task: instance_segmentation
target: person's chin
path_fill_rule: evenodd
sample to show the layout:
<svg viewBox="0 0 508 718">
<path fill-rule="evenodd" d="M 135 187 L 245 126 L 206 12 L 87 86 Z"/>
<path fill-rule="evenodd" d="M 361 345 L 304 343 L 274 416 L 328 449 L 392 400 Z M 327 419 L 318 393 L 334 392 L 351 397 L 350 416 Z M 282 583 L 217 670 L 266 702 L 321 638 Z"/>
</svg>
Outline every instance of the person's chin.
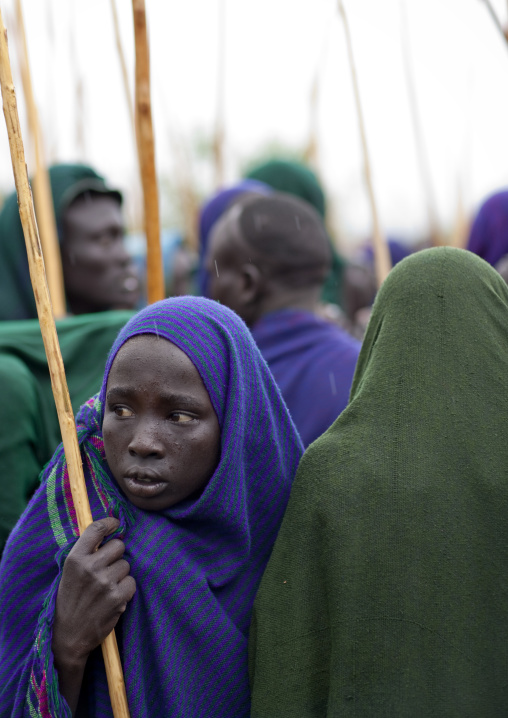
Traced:
<svg viewBox="0 0 508 718">
<path fill-rule="evenodd" d="M 117 300 L 111 303 L 111 309 L 116 310 L 132 310 L 136 308 L 139 302 L 140 297 L 138 295 L 134 297 L 124 297 Z"/>
</svg>

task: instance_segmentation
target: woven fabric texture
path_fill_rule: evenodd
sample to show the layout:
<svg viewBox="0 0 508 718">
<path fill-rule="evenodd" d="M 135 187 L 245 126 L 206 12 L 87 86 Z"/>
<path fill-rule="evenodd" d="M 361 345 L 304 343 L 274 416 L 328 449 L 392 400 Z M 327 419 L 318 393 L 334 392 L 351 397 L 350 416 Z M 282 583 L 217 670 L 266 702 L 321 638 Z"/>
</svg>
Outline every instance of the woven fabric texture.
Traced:
<svg viewBox="0 0 508 718">
<path fill-rule="evenodd" d="M 508 286 L 484 261 L 463 250 L 440 248 L 417 253 L 395 266 L 379 292 L 356 369 L 350 403 L 332 427 L 306 451 L 297 474 L 284 520 L 256 600 L 250 646 L 250 667 L 253 684 L 252 711 L 253 718 L 289 717 L 424 718 L 495 718 L 506 715 L 508 703 L 508 445 Z"/>
<path fill-rule="evenodd" d="M 179 298 L 159 302 L 138 313 L 119 334 L 108 359 L 102 391 L 81 408 L 77 421 L 93 518 L 117 515 L 137 591 L 116 629 L 132 718 L 168 716 L 176 718 L 249 716 L 247 639 L 253 599 L 279 527 L 302 450 L 301 442 L 273 379 L 246 326 L 233 312 L 207 299 Z M 126 501 L 108 470 L 101 433 L 103 400 L 108 373 L 118 349 L 132 336 L 149 333 L 168 339 L 186 353 L 196 367 L 208 391 L 221 428 L 221 460 L 200 498 L 183 502 L 161 512 L 144 512 Z M 0 716 L 69 716 L 68 706 L 60 694 L 50 646 L 55 597 L 64 560 L 78 535 L 64 456 L 59 448 L 46 470 L 40 487 L 9 538 L 0 567 Z M 88 713 L 99 718 L 112 716 L 102 658 L 98 650 L 88 659 Z"/>
</svg>

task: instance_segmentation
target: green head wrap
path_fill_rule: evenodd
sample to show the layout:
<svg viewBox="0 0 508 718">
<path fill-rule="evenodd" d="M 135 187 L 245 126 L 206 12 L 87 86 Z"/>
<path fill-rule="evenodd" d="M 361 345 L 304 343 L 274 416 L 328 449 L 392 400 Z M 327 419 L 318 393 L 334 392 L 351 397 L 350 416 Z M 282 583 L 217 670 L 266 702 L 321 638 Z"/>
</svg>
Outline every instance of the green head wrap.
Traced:
<svg viewBox="0 0 508 718">
<path fill-rule="evenodd" d="M 16 193 L 14 192 L 6 200 L 0 213 L 0 320 L 35 318 L 37 316 L 35 302 L 29 274 L 26 247 L 19 215 Z M 109 188 L 102 177 L 89 167 L 79 164 L 61 164 L 49 168 L 49 174 L 59 238 L 61 239 L 61 220 L 64 211 L 77 196 L 87 191 L 92 191 L 113 196 L 122 202 L 122 195 L 117 191 Z"/>
<path fill-rule="evenodd" d="M 256 599 L 250 647 L 253 688 L 252 716 L 356 716 L 382 718 L 428 716 L 472 718 L 505 715 L 508 703 L 508 340 L 508 286 L 488 264 L 463 249 L 437 248 L 414 254 L 394 268 L 378 294 L 359 359 L 349 405 L 330 429 L 309 448 L 301 462 L 278 538 Z"/>
</svg>

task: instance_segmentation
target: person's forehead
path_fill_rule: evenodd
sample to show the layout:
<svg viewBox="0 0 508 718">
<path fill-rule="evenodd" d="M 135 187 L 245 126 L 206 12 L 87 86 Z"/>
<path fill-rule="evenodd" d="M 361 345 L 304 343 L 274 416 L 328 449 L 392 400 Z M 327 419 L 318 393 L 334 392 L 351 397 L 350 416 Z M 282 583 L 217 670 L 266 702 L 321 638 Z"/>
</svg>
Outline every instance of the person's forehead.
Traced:
<svg viewBox="0 0 508 718">
<path fill-rule="evenodd" d="M 119 349 L 112 364 L 108 379 L 108 387 L 112 381 L 129 377 L 135 378 L 140 369 L 147 368 L 155 369 L 162 380 L 169 374 L 176 373 L 181 379 L 202 384 L 199 374 L 194 364 L 185 352 L 167 338 L 156 334 L 141 334 L 129 338 Z"/>
<path fill-rule="evenodd" d="M 77 202 L 73 203 L 64 213 L 64 220 L 68 223 L 92 231 L 100 229 L 106 223 L 123 223 L 122 212 L 120 203 L 113 196 L 103 195 L 92 195 L 94 196 L 80 198 Z"/>
<path fill-rule="evenodd" d="M 133 360 L 137 357 L 144 358 L 150 356 L 173 356 L 188 359 L 187 355 L 175 344 L 165 337 L 157 333 L 157 326 L 154 319 L 154 331 L 150 333 L 136 334 L 126 339 L 126 340 L 119 349 L 113 363 L 113 367 L 119 358 L 128 357 Z"/>
</svg>

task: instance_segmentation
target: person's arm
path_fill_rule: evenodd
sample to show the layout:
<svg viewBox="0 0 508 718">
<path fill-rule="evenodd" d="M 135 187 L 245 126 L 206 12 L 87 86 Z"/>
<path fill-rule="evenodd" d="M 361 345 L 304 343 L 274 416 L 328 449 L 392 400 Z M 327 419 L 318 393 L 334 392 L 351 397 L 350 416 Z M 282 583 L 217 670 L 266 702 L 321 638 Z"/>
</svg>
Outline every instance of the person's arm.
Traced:
<svg viewBox="0 0 508 718">
<path fill-rule="evenodd" d="M 115 626 L 135 592 L 135 580 L 129 575 L 130 565 L 122 558 L 125 548 L 123 542 L 118 539 L 113 539 L 99 548 L 103 539 L 114 531 L 118 525 L 117 519 L 107 518 L 95 522 L 86 529 L 76 543 L 65 562 L 57 595 L 53 630 L 52 647 L 54 662 L 58 675 L 60 692 L 74 715 L 77 706 L 86 663 L 90 652 L 100 645 Z"/>
</svg>

